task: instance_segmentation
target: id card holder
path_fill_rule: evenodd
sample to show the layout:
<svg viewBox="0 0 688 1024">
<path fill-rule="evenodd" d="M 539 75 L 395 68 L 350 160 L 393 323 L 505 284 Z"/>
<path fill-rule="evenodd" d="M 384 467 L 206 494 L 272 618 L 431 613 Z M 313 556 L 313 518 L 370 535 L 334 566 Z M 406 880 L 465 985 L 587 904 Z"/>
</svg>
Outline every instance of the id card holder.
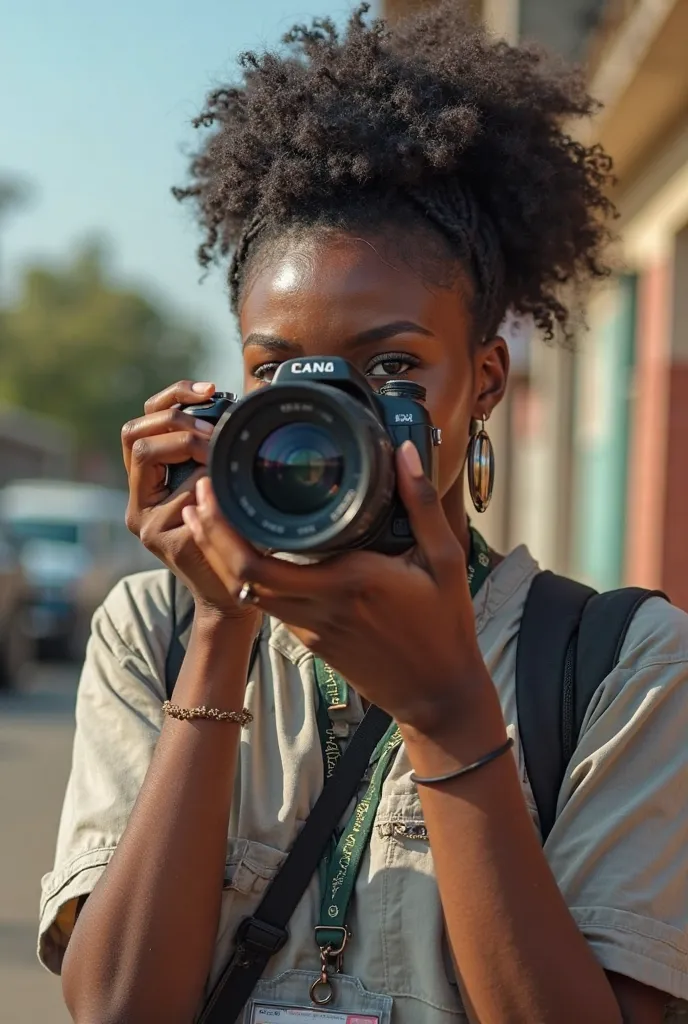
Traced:
<svg viewBox="0 0 688 1024">
<path fill-rule="evenodd" d="M 390 996 L 368 992 L 357 978 L 345 975 L 334 974 L 330 979 L 334 995 L 331 1003 L 326 1006 L 317 1006 L 309 1000 L 309 990 L 320 975 L 309 971 L 291 970 L 273 979 L 260 980 L 245 1008 L 242 1024 L 391 1024 L 392 1000 Z"/>
</svg>

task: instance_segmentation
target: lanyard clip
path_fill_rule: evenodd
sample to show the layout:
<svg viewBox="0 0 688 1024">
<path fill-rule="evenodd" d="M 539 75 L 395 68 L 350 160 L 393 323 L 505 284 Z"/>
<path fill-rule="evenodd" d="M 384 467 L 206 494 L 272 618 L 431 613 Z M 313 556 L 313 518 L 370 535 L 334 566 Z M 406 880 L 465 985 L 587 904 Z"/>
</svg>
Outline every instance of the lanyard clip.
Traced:
<svg viewBox="0 0 688 1024">
<path fill-rule="evenodd" d="M 315 927 L 315 937 L 316 943 L 325 959 L 329 961 L 341 961 L 343 957 L 343 953 L 350 937 L 350 933 L 347 927 L 343 926 L 335 926 L 326 925 Z M 337 972 L 341 973 L 339 966 Z"/>
<path fill-rule="evenodd" d="M 328 970 L 333 966 L 335 973 L 342 974 L 343 966 L 343 954 L 350 935 L 349 931 L 346 927 L 332 926 L 317 926 L 315 930 L 315 938 L 320 950 L 320 975 L 311 986 L 309 992 L 311 1000 L 315 1005 L 322 1006 L 328 1005 L 332 1000 L 334 994 Z"/>
</svg>

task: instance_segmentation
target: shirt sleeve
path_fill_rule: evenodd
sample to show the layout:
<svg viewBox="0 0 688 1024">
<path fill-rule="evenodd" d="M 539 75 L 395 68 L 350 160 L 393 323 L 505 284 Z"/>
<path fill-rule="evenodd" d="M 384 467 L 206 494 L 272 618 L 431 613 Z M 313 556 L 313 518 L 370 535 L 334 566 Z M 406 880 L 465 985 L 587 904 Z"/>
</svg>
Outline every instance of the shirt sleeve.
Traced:
<svg viewBox="0 0 688 1024">
<path fill-rule="evenodd" d="M 54 866 L 42 879 L 38 949 L 39 960 L 50 970 L 58 974 L 73 927 L 78 898 L 91 892 L 105 869 L 124 830 L 147 771 L 161 728 L 161 705 L 165 695 L 160 668 L 168 638 L 164 635 L 168 617 L 160 607 L 160 587 L 150 587 L 135 577 L 118 584 L 95 614 L 77 694 L 76 723 L 72 764 L 61 815 Z M 142 574 L 154 581 L 158 573 Z"/>
<path fill-rule="evenodd" d="M 595 694 L 559 797 L 558 817 L 544 849 L 569 909 L 603 967 L 688 1001 L 688 616 L 659 599 L 652 599 L 638 611 L 617 667 Z"/>
</svg>

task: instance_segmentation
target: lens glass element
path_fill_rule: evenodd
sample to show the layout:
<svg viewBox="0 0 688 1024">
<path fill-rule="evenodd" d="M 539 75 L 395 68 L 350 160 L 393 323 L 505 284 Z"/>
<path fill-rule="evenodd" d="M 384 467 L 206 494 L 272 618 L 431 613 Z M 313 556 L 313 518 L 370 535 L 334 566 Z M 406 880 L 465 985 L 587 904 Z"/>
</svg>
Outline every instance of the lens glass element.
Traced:
<svg viewBox="0 0 688 1024">
<path fill-rule="evenodd" d="M 290 515 L 302 515 L 319 511 L 338 495 L 344 469 L 344 457 L 339 447 L 325 429 L 310 422 L 292 422 L 279 427 L 267 436 L 258 449 L 254 465 L 255 484 L 263 497 L 273 508 Z"/>
</svg>

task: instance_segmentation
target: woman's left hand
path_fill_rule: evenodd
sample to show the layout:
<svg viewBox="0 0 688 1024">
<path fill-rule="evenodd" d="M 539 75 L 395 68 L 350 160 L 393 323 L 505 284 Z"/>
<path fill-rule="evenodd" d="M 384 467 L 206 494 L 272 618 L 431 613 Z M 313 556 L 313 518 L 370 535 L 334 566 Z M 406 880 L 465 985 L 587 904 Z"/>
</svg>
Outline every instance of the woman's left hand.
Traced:
<svg viewBox="0 0 688 1024">
<path fill-rule="evenodd" d="M 352 551 L 316 564 L 300 565 L 261 554 L 235 533 L 222 516 L 207 476 L 198 482 L 197 507 L 187 506 L 183 515 L 199 547 L 219 578 L 235 593 L 237 579 L 251 584 L 260 609 L 282 621 L 310 650 L 344 676 L 362 697 L 386 710 L 400 723 L 425 732 L 470 704 L 470 690 L 485 683 L 486 671 L 477 643 L 475 620 L 467 579 L 466 554 L 450 527 L 435 489 L 424 474 L 416 448 L 408 441 L 397 452 L 398 489 L 409 515 L 417 546 L 407 557 L 390 557 L 367 551 Z"/>
</svg>

